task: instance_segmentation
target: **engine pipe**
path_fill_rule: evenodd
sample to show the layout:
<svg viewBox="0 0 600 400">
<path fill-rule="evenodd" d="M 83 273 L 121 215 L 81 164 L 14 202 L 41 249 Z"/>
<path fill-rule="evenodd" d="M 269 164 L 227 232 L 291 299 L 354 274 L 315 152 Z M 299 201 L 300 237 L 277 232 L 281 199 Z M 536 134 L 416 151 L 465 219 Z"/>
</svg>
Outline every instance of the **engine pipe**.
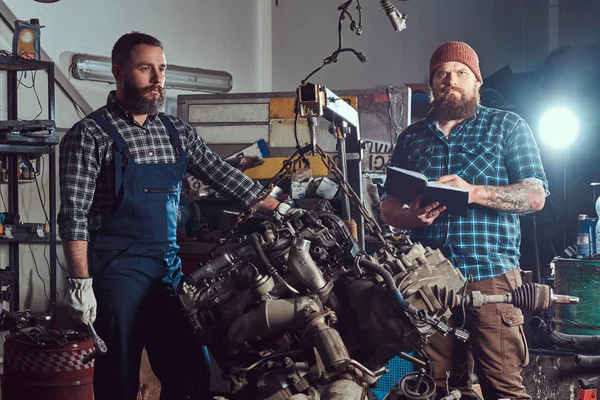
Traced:
<svg viewBox="0 0 600 400">
<path fill-rule="evenodd" d="M 296 238 L 292 243 L 289 253 L 288 263 L 290 270 L 300 282 L 300 283 L 308 288 L 313 292 L 318 292 L 324 288 L 328 283 L 309 253 L 309 250 L 311 242 L 301 238 Z"/>
<path fill-rule="evenodd" d="M 555 331 L 544 322 L 541 318 L 536 316 L 530 319 L 528 323 L 534 332 L 542 334 L 541 338 L 543 342 L 549 343 L 560 347 L 573 349 L 579 351 L 596 351 L 600 350 L 600 335 L 573 335 L 560 333 Z M 588 360 L 584 360 L 585 363 Z"/>
<path fill-rule="evenodd" d="M 574 356 L 574 365 L 584 368 L 596 368 L 600 367 L 600 356 L 598 355 L 578 355 Z"/>
<path fill-rule="evenodd" d="M 384 267 L 362 257 L 357 257 L 357 261 L 358 265 L 376 274 L 381 276 L 392 294 L 393 298 L 397 305 L 407 312 L 421 319 L 425 318 L 425 313 L 421 310 L 419 310 L 403 298 L 402 294 L 398 289 L 392 276 Z"/>
<path fill-rule="evenodd" d="M 322 312 L 322 307 L 318 302 L 309 297 L 298 297 L 291 299 L 285 299 L 269 300 L 261 303 L 259 307 L 244 314 L 232 323 L 229 329 L 228 336 L 229 342 L 234 345 L 241 345 L 244 341 L 249 340 L 266 337 L 272 334 L 302 327 L 304 323 L 307 313 L 314 312 Z"/>
<path fill-rule="evenodd" d="M 549 286 L 533 283 L 526 283 L 509 293 L 498 295 L 487 295 L 477 291 L 472 292 L 471 295 L 466 295 L 465 304 L 474 308 L 478 308 L 486 304 L 501 303 L 512 304 L 517 307 L 526 310 L 538 311 L 547 310 L 554 304 L 578 304 L 580 298 L 566 295 L 556 295 Z"/>
<path fill-rule="evenodd" d="M 276 268 L 274 267 L 268 259 L 262 247 L 261 238 L 260 234 L 256 233 L 251 233 L 250 238 L 251 242 L 258 257 L 261 262 L 263 267 L 261 272 L 264 274 L 272 275 L 277 272 Z"/>
<path fill-rule="evenodd" d="M 254 233 L 250 235 L 251 243 L 262 264 L 267 270 L 260 271 L 264 273 L 264 274 L 271 275 L 291 292 L 297 296 L 300 292 L 287 283 L 279 274 L 277 270 L 271 263 L 268 259 L 262 247 L 261 241 L 261 237 L 258 233 Z"/>
</svg>

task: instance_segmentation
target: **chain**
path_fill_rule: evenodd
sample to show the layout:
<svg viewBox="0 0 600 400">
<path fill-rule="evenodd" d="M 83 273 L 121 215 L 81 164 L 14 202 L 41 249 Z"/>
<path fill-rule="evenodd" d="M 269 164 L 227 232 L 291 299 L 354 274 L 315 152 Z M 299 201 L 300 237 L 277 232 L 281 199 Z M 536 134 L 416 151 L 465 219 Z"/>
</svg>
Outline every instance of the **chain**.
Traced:
<svg viewBox="0 0 600 400">
<path fill-rule="evenodd" d="M 249 206 L 247 211 L 239 214 L 232 228 L 225 234 L 220 235 L 215 246 L 211 249 L 209 258 L 213 258 L 216 249 L 228 243 L 232 238 L 234 233 L 239 226 L 247 221 L 259 208 L 262 203 L 270 194 L 274 188 L 276 186 L 287 176 L 293 171 L 298 162 L 305 160 L 304 155 L 311 148 L 311 144 L 295 151 L 293 155 L 283 163 L 282 167 L 266 186 L 260 191 L 255 201 Z"/>
<path fill-rule="evenodd" d="M 357 208 L 365 220 L 365 227 L 383 243 L 388 249 L 392 249 L 393 247 L 382 235 L 380 226 L 371 216 L 364 206 L 360 198 L 350 185 L 332 158 L 318 145 L 316 145 L 316 150 L 328 170 L 336 176 L 342 189 L 351 201 Z"/>
<path fill-rule="evenodd" d="M 295 168 L 296 164 L 304 158 L 304 154 L 311 149 L 311 144 L 303 148 L 296 150 L 292 156 L 284 162 L 282 167 L 266 186 L 262 189 L 257 198 L 250 206 L 246 212 L 241 212 L 232 228 L 225 234 L 221 235 L 212 249 L 210 253 L 210 258 L 212 258 L 216 249 L 228 243 L 239 226 L 247 221 L 258 209 L 262 203 L 269 195 L 276 186 Z M 341 188 L 363 217 L 365 221 L 365 227 L 383 243 L 386 248 L 392 250 L 395 248 L 382 236 L 380 226 L 371 216 L 364 206 L 362 202 L 334 161 L 319 145 L 316 145 L 316 151 L 329 172 L 333 174 L 338 180 Z"/>
</svg>

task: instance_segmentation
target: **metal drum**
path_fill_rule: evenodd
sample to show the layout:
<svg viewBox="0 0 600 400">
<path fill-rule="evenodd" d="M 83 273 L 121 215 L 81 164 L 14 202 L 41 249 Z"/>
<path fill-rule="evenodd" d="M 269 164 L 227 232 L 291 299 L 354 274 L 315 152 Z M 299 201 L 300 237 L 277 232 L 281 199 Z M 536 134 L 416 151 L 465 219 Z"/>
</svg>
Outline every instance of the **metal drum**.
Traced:
<svg viewBox="0 0 600 400">
<path fill-rule="evenodd" d="M 3 400 L 93 400 L 93 383 L 94 359 L 86 364 L 82 364 L 82 359 L 93 351 L 94 347 L 93 340 L 86 334 L 73 331 L 48 331 L 36 329 L 27 332 L 18 332 L 9 334 L 6 338 L 4 345 L 4 370 L 1 386 Z"/>
<path fill-rule="evenodd" d="M 580 335 L 600 335 L 600 260 L 555 259 L 554 263 L 555 271 L 555 288 L 557 293 L 580 297 L 579 304 L 567 305 L 556 304 L 556 330 L 561 333 Z"/>
</svg>

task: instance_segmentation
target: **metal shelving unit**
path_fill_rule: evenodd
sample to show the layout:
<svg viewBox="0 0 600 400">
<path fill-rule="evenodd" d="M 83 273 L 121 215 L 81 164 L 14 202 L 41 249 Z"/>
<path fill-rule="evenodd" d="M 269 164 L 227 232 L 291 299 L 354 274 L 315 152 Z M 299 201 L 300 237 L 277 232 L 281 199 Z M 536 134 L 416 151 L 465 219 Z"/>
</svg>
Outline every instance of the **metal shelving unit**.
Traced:
<svg viewBox="0 0 600 400">
<path fill-rule="evenodd" d="M 9 251 L 9 266 L 12 273 L 11 294 L 11 311 L 19 311 L 20 297 L 20 289 L 19 268 L 20 262 L 19 243 L 48 243 L 50 248 L 49 262 L 50 266 L 50 309 L 54 311 L 57 291 L 56 284 L 56 191 L 57 187 L 56 176 L 56 153 L 55 148 L 59 140 L 56 135 L 54 125 L 40 134 L 31 134 L 20 132 L 0 132 L 0 154 L 6 155 L 8 160 L 8 189 L 7 212 L 19 214 L 19 183 L 18 179 L 19 161 L 19 156 L 28 155 L 49 155 L 49 188 L 48 231 L 43 237 L 29 238 L 25 240 L 17 235 L 11 239 L 0 239 L 0 243 L 6 243 Z M 7 120 L 14 121 L 19 119 L 18 102 L 19 74 L 23 71 L 43 71 L 47 72 L 48 91 L 47 95 L 48 121 L 55 121 L 55 104 L 54 63 L 11 56 L 0 55 L 0 71 L 7 71 Z"/>
</svg>

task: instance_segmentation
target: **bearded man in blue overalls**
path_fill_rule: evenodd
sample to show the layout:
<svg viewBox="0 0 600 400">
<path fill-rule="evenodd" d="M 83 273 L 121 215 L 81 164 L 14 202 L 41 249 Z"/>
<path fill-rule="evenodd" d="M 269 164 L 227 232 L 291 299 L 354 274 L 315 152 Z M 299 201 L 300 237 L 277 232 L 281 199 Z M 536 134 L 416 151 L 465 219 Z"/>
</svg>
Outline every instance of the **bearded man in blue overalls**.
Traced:
<svg viewBox="0 0 600 400">
<path fill-rule="evenodd" d="M 247 208 L 255 202 L 261 189 L 260 185 L 226 163 L 208 148 L 192 127 L 176 117 L 159 112 L 164 103 L 166 61 L 161 42 L 153 37 L 136 31 L 120 37 L 112 51 L 112 70 L 118 88 L 109 94 L 107 104 L 73 126 L 60 141 L 61 204 L 58 222 L 70 275 L 65 302 L 75 317 L 84 324 L 91 322 L 108 347 L 108 353 L 96 359 L 94 379 L 95 400 L 133 400 L 137 398 L 142 349 L 146 348 L 153 371 L 161 382 L 161 399 L 208 399 L 209 370 L 205 350 L 197 344 L 174 294 L 182 275 L 176 240 L 177 215 L 182 178 L 187 171 Z M 288 206 L 268 197 L 260 206 L 259 212 L 287 211 Z"/>
</svg>

